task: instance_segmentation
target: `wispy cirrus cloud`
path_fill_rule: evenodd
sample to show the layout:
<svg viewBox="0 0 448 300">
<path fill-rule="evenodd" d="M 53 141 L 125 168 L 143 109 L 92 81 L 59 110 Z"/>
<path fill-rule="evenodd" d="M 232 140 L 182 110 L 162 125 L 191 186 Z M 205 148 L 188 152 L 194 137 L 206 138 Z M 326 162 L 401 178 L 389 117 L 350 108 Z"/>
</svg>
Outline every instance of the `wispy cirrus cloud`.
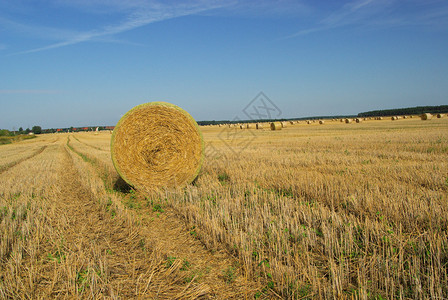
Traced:
<svg viewBox="0 0 448 300">
<path fill-rule="evenodd" d="M 338 9 L 330 13 L 326 16 L 317 20 L 314 24 L 295 33 L 285 37 L 286 39 L 305 35 L 317 32 L 330 30 L 346 26 L 354 25 L 367 26 L 378 28 L 386 28 L 402 26 L 420 26 L 444 28 L 448 23 L 448 3 L 445 1 L 428 1 L 412 0 L 406 1 L 392 0 L 388 1 L 384 0 L 354 0 L 343 5 Z"/>
<path fill-rule="evenodd" d="M 49 50 L 91 41 L 114 42 L 120 42 L 113 36 L 153 23 L 175 18 L 192 15 L 222 7 L 229 4 L 219 1 L 190 1 L 178 3 L 174 2 L 171 4 L 166 2 L 146 1 L 137 1 L 133 2 L 123 1 L 72 1 L 58 0 L 54 4 L 74 6 L 80 10 L 88 10 L 95 13 L 105 13 L 99 8 L 107 7 L 109 11 L 124 15 L 118 23 L 105 25 L 87 31 L 65 30 L 50 27 L 40 26 L 36 26 L 32 24 L 24 24 L 3 18 L 0 18 L 0 23 L 6 24 L 11 28 L 42 38 L 52 38 L 60 41 L 44 46 L 18 52 L 11 55 L 27 54 Z"/>
</svg>

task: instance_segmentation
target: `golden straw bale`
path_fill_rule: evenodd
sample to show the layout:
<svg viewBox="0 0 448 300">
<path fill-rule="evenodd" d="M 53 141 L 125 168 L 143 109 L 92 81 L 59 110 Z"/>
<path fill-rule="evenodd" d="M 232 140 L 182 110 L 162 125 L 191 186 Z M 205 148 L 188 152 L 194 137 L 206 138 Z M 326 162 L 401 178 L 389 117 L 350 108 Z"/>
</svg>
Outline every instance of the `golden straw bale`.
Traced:
<svg viewBox="0 0 448 300">
<path fill-rule="evenodd" d="M 111 138 L 111 157 L 116 170 L 125 181 L 136 188 L 149 189 L 154 189 L 165 187 L 182 186 L 192 182 L 197 176 L 201 168 L 204 158 L 204 144 L 202 134 L 196 121 L 183 109 L 175 105 L 164 102 L 152 102 L 139 105 L 127 112 L 118 122 Z"/>
<path fill-rule="evenodd" d="M 246 126 L 247 129 L 250 129 L 252 127 L 251 124 L 248 123 Z"/>
<path fill-rule="evenodd" d="M 242 129 L 246 128 L 242 125 L 239 125 L 240 130 L 241 129 Z"/>
<path fill-rule="evenodd" d="M 294 125 L 294 121 L 290 121 L 290 124 L 293 125 Z"/>
<path fill-rule="evenodd" d="M 360 123 L 364 120 L 363 119 L 359 118 L 356 118 L 356 123 Z"/>
<path fill-rule="evenodd" d="M 425 113 L 421 115 L 421 120 L 428 120 L 432 119 L 433 115 L 429 113 Z"/>
<path fill-rule="evenodd" d="M 439 114 L 441 113 L 437 114 L 437 118 L 443 118 L 444 116 L 444 114 Z"/>
<path fill-rule="evenodd" d="M 287 122 L 281 122 L 281 127 L 284 128 L 285 128 L 287 124 L 285 123 Z"/>
<path fill-rule="evenodd" d="M 347 119 L 349 118 L 345 119 L 345 123 L 348 124 L 352 122 L 352 119 Z"/>
<path fill-rule="evenodd" d="M 256 124 L 256 129 L 263 129 L 263 124 L 259 123 Z"/>
<path fill-rule="evenodd" d="M 270 123 L 270 126 L 271 130 L 281 130 L 282 128 L 282 124 L 279 122 L 274 122 Z"/>
<path fill-rule="evenodd" d="M 323 120 L 319 120 L 319 124 L 321 124 L 321 125 L 325 123 L 325 121 Z"/>
</svg>

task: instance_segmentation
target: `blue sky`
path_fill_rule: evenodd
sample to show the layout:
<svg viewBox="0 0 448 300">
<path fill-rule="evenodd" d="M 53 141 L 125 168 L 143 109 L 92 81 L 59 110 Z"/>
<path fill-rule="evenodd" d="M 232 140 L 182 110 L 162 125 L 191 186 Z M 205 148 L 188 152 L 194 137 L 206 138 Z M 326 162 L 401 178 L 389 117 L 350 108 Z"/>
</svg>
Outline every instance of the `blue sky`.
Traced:
<svg viewBox="0 0 448 300">
<path fill-rule="evenodd" d="M 448 105 L 448 0 L 427 0 L 279 1 L 187 1 L 57 0 L 21 1 L 0 0 L 0 128 L 14 129 L 39 125 L 43 128 L 100 125 L 114 125 L 124 113 L 136 105 L 152 101 L 167 101 L 181 106 L 197 120 L 215 120 L 244 118 L 243 108 L 262 90 L 280 109 L 284 118 L 322 115 L 355 114 L 362 111 L 423 105 Z"/>
</svg>

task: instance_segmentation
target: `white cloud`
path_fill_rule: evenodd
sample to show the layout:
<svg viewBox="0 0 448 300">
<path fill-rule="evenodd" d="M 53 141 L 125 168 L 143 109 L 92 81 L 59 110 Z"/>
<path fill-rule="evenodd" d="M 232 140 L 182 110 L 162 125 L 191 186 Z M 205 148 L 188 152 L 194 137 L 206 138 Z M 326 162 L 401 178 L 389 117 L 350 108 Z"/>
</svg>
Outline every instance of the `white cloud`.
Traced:
<svg viewBox="0 0 448 300">
<path fill-rule="evenodd" d="M 446 28 L 448 21 L 448 5 L 446 1 L 421 2 L 417 0 L 413 1 L 385 0 L 354 0 L 341 6 L 341 8 L 331 13 L 325 17 L 315 22 L 315 24 L 284 38 L 291 38 L 305 35 L 321 31 L 329 30 L 349 25 L 361 25 L 379 28 L 385 28 L 401 26 L 422 26 Z"/>
<path fill-rule="evenodd" d="M 46 46 L 18 52 L 13 54 L 14 55 L 38 52 L 62 47 L 90 41 L 117 41 L 112 36 L 153 23 L 184 16 L 191 15 L 210 10 L 223 7 L 225 2 L 213 1 L 194 1 L 170 4 L 163 3 L 163 4 L 153 1 L 137 1 L 133 2 L 125 1 L 103 1 L 99 0 L 91 1 L 72 1 L 61 0 L 54 2 L 57 4 L 71 5 L 79 8 L 84 6 L 94 11 L 103 5 L 115 11 L 128 11 L 125 15 L 124 20 L 115 24 L 108 25 L 87 31 L 77 32 L 61 30 L 54 28 L 48 28 L 23 24 L 0 18 L 0 23 L 5 23 L 17 30 L 21 30 L 38 36 L 42 36 L 42 30 L 46 36 L 58 37 L 61 41 Z"/>
</svg>

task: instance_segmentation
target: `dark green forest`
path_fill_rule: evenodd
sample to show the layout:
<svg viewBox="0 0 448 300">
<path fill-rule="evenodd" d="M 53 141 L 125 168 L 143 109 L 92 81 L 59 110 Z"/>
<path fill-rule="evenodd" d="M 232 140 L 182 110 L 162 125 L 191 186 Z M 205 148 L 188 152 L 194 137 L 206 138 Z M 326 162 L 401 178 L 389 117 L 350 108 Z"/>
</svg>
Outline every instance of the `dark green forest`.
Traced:
<svg viewBox="0 0 448 300">
<path fill-rule="evenodd" d="M 383 116 L 392 116 L 413 115 L 417 115 L 425 113 L 437 114 L 438 113 L 448 113 L 448 105 L 443 105 L 439 106 L 421 106 L 406 108 L 393 109 L 381 110 L 377 110 L 359 113 L 357 117 L 362 117 Z"/>
</svg>

